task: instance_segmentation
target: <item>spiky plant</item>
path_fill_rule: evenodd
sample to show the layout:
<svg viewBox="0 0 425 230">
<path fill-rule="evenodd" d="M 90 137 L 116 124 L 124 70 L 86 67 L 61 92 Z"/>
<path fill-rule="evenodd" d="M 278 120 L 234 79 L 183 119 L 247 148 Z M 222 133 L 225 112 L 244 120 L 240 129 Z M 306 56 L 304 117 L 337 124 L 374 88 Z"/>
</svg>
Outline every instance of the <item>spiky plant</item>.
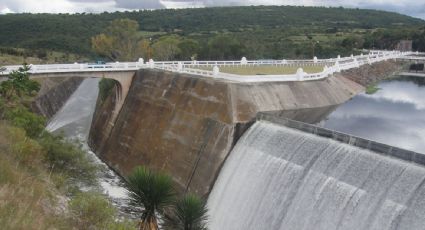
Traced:
<svg viewBox="0 0 425 230">
<path fill-rule="evenodd" d="M 127 186 L 132 204 L 144 207 L 141 217 L 139 230 L 158 230 L 158 222 L 157 213 L 163 213 L 164 209 L 172 205 L 174 198 L 174 191 L 172 185 L 172 180 L 170 176 L 160 173 L 155 173 L 145 167 L 139 166 L 134 169 L 127 179 Z"/>
<path fill-rule="evenodd" d="M 176 202 L 175 206 L 170 216 L 166 216 L 165 228 L 171 230 L 206 230 L 207 228 L 206 226 L 208 217 L 207 216 L 207 210 L 206 203 L 201 199 L 195 195 L 191 194 L 188 194 Z"/>
</svg>

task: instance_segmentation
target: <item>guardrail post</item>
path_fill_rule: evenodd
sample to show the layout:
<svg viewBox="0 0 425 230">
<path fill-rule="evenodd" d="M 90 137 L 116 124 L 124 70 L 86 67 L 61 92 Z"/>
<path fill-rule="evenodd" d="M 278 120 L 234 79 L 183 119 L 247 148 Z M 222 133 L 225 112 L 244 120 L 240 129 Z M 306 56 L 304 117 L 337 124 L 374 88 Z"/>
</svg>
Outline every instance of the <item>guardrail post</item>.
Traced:
<svg viewBox="0 0 425 230">
<path fill-rule="evenodd" d="M 37 71 L 37 67 L 35 65 L 31 64 L 30 65 L 30 70 L 31 68 L 32 72 L 36 72 Z"/>
<path fill-rule="evenodd" d="M 318 63 L 318 58 L 315 56 L 313 59 L 314 64 L 315 63 Z"/>
<path fill-rule="evenodd" d="M 326 76 L 327 77 L 328 77 L 330 73 L 329 74 L 329 69 L 327 65 L 325 65 L 323 71 L 324 74 L 325 72 Z"/>
<path fill-rule="evenodd" d="M 155 67 L 155 63 L 153 59 L 149 59 L 149 64 L 148 62 L 149 66 L 148 64 L 149 68 L 154 68 Z"/>
<path fill-rule="evenodd" d="M 298 68 L 296 74 L 298 82 L 299 81 L 303 81 L 303 79 L 305 75 L 305 73 L 302 68 Z"/>
<path fill-rule="evenodd" d="M 340 67 L 339 62 L 338 60 L 335 64 L 335 67 L 337 72 L 341 72 L 341 68 Z"/>
<path fill-rule="evenodd" d="M 216 64 L 213 68 L 213 76 L 218 76 L 220 72 L 220 70 L 218 66 Z"/>
<path fill-rule="evenodd" d="M 247 65 L 248 61 L 247 61 L 246 57 L 242 57 L 241 61 L 241 65 Z"/>
<path fill-rule="evenodd" d="M 183 63 L 182 62 L 178 62 L 177 70 L 179 71 L 179 72 L 183 70 Z"/>
</svg>

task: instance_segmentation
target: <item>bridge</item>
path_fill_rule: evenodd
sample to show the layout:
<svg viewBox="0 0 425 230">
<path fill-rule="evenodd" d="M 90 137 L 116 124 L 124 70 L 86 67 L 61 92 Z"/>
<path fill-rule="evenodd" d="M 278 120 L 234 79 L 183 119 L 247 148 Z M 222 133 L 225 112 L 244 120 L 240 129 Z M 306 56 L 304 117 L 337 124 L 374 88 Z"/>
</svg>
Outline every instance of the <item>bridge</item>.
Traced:
<svg viewBox="0 0 425 230">
<path fill-rule="evenodd" d="M 408 61 L 415 64 L 417 66 L 413 68 L 412 69 L 413 64 L 410 68 L 408 72 L 403 72 L 398 75 L 403 76 L 408 76 L 421 77 L 425 77 L 425 71 L 424 67 L 425 61 L 425 53 L 421 53 L 417 52 L 410 55 L 407 55 L 397 58 L 404 61 Z M 420 67 L 419 69 L 418 66 L 419 68 L 418 64 L 422 65 Z"/>
</svg>

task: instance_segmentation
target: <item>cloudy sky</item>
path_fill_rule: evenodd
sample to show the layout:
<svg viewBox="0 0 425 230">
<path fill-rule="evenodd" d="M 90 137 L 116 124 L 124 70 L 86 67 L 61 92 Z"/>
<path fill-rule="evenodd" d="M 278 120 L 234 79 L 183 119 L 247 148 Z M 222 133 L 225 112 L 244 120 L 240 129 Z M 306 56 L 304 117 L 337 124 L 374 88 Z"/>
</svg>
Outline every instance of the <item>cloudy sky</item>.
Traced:
<svg viewBox="0 0 425 230">
<path fill-rule="evenodd" d="M 0 13 L 14 13 L 29 12 L 38 13 L 42 12 L 55 13 L 96 12 L 124 10 L 145 9 L 174 8 L 202 7 L 209 6 L 255 5 L 294 5 L 317 6 L 341 6 L 359 8 L 379 9 L 397 12 L 425 19 L 425 0 L 0 0 Z"/>
</svg>

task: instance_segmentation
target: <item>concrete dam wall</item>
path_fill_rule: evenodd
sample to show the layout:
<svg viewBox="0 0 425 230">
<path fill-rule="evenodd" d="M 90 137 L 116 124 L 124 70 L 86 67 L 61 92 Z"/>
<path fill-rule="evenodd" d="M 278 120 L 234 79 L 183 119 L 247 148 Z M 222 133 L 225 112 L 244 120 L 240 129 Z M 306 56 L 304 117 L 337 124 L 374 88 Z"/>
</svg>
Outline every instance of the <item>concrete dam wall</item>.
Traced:
<svg viewBox="0 0 425 230">
<path fill-rule="evenodd" d="M 123 107 L 115 123 L 111 124 L 111 111 L 115 102 L 114 89 L 106 100 L 97 104 L 89 140 L 89 144 L 101 158 L 122 175 L 126 175 L 136 166 L 145 165 L 156 170 L 162 170 L 171 174 L 175 182 L 182 191 L 188 190 L 201 195 L 208 194 L 226 157 L 246 127 L 247 123 L 252 122 L 259 111 L 277 111 L 331 106 L 344 102 L 363 89 L 363 87 L 343 77 L 331 77 L 325 80 L 304 82 L 242 84 L 203 78 L 191 75 L 148 69 L 144 69 L 137 72 Z M 106 127 L 113 125 L 111 133 Z"/>
<path fill-rule="evenodd" d="M 49 119 L 53 117 L 62 107 L 66 103 L 69 98 L 75 91 L 84 79 L 77 77 L 72 77 L 68 78 L 46 78 L 36 79 L 41 84 L 41 88 L 37 96 L 33 102 L 31 106 L 33 111 Z"/>
<path fill-rule="evenodd" d="M 328 230 L 339 229 L 343 230 L 370 229 L 402 229 L 411 230 L 425 228 L 425 166 L 417 164 L 386 155 L 379 154 L 334 140 L 266 121 L 260 119 L 243 136 L 232 151 L 223 168 L 209 197 L 208 206 L 210 210 L 210 230 L 229 229 L 235 230 L 256 229 L 295 229 Z"/>
</svg>

